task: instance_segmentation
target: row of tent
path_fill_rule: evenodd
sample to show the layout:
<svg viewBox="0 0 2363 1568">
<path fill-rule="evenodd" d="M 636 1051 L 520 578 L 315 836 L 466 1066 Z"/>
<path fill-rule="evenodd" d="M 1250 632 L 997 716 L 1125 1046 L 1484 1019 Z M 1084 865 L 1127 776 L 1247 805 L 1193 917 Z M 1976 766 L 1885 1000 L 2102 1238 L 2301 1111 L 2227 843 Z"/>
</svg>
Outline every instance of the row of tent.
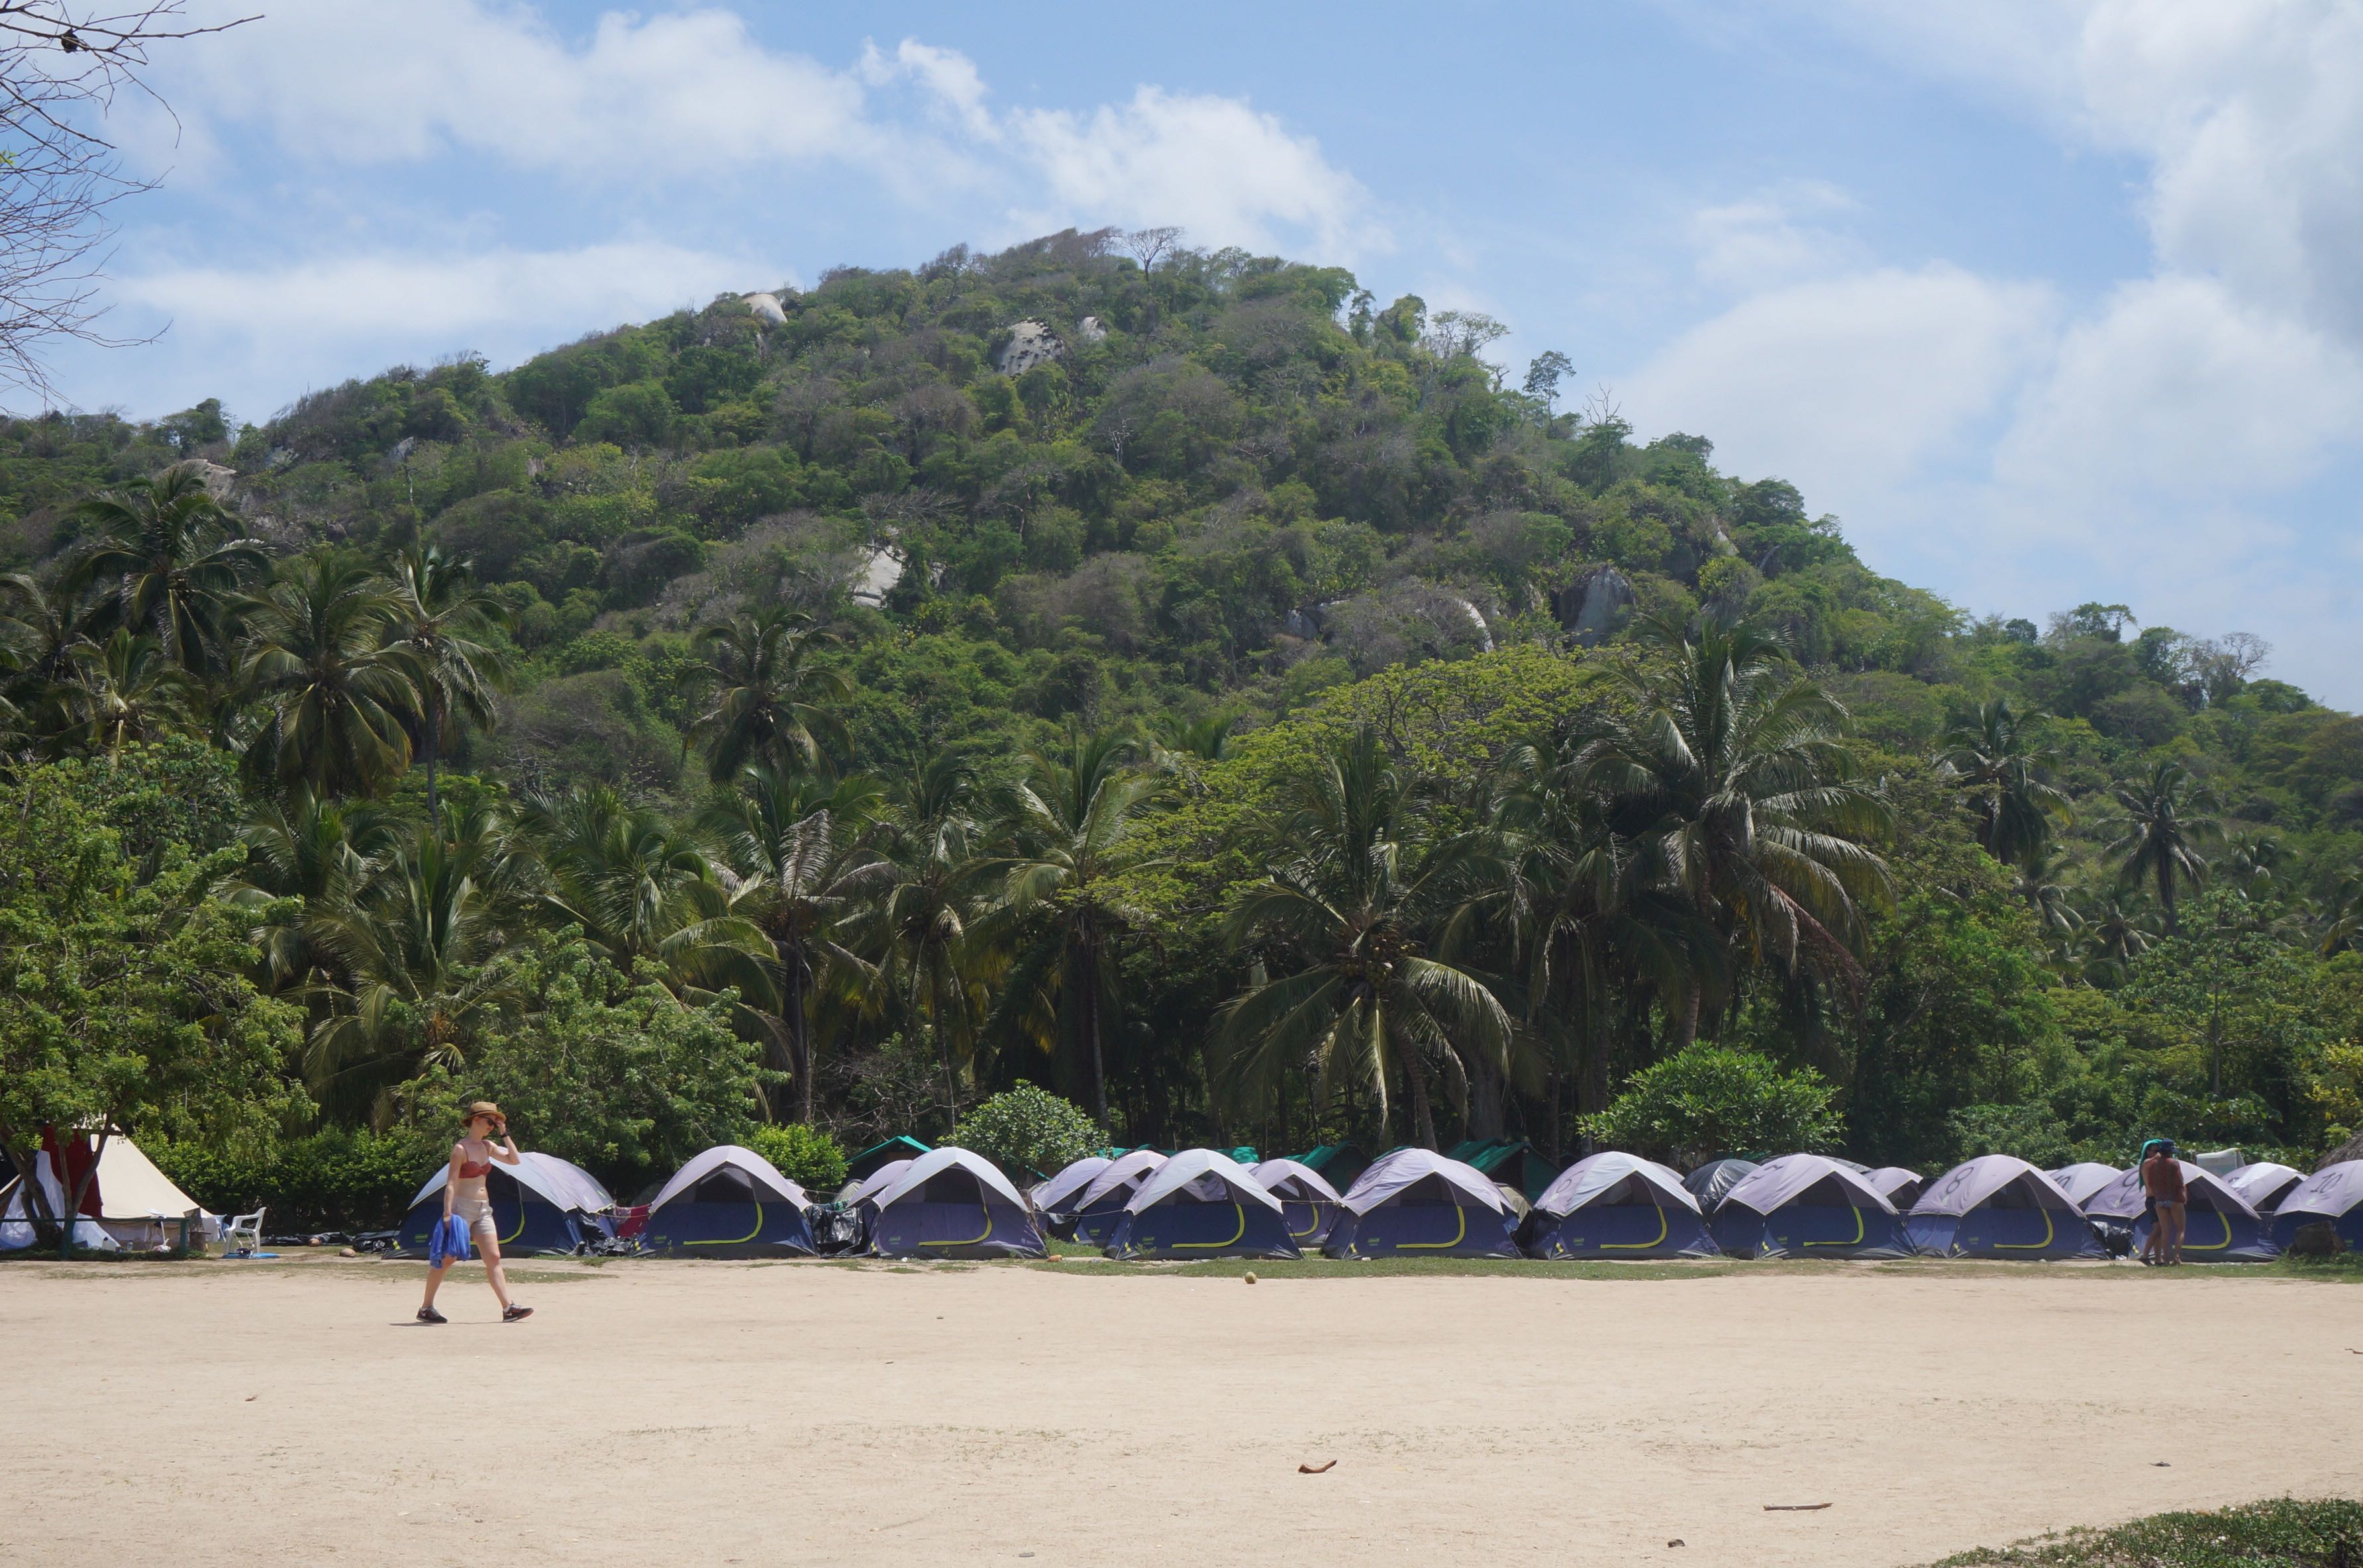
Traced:
<svg viewBox="0 0 2363 1568">
<path fill-rule="evenodd" d="M 1689 1174 L 1621 1152 L 1596 1153 L 1559 1174 L 1534 1201 L 1467 1163 L 1424 1149 L 1401 1149 L 1370 1163 L 1343 1192 L 1302 1159 L 1245 1163 L 1209 1149 L 1087 1157 L 1022 1193 L 990 1160 L 952 1146 L 887 1159 L 822 1204 L 750 1150 L 731 1144 L 701 1153 L 663 1185 L 623 1240 L 645 1253 L 729 1257 L 849 1252 L 893 1257 L 1041 1257 L 1048 1235 L 1088 1243 L 1119 1258 L 1446 1256 L 1630 1259 L 1711 1256 L 1878 1258 L 1925 1255 L 2040 1260 L 2102 1257 L 2141 1244 L 2150 1225 L 2138 1173 L 2090 1164 L 2047 1172 L 2008 1155 L 1980 1155 L 1931 1180 L 1900 1168 L 1868 1171 L 1825 1156 L 1795 1154 L 1765 1162 L 1717 1161 Z M 2250 1165 L 2220 1176 L 2185 1162 L 2191 1205 L 2183 1254 L 2191 1261 L 2258 1261 L 2276 1255 L 2308 1224 L 2330 1225 L 2347 1247 L 2363 1247 L 2363 1162 L 2347 1162 L 2308 1176 L 2284 1166 Z M 618 1238 L 615 1202 L 588 1173 L 547 1154 L 528 1154 L 514 1173 L 495 1166 L 490 1189 L 505 1252 L 572 1252 Z M 444 1178 L 439 1170 L 421 1189 L 400 1235 L 402 1251 L 424 1254 Z"/>
</svg>

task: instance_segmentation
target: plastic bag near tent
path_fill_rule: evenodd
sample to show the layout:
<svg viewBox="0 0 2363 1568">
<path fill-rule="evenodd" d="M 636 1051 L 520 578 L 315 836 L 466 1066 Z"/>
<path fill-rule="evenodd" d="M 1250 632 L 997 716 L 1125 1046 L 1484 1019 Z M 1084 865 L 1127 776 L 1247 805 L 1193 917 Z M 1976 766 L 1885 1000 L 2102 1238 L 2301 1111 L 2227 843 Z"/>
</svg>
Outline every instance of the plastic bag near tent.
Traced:
<svg viewBox="0 0 2363 1568">
<path fill-rule="evenodd" d="M 1516 1216 L 1483 1173 L 1426 1149 L 1395 1150 L 1370 1166 L 1341 1200 L 1341 1211 L 1322 1250 L 1329 1257 L 1433 1256 L 1517 1257 Z"/>
<path fill-rule="evenodd" d="M 1281 1202 L 1291 1238 L 1300 1249 L 1319 1249 L 1333 1227 L 1339 1210 L 1341 1195 L 1319 1172 L 1294 1160 L 1282 1158 L 1264 1161 L 1250 1168 L 1252 1176 Z"/>
<path fill-rule="evenodd" d="M 868 1253 L 879 1256 L 949 1259 L 1045 1256 L 1047 1248 L 1034 1211 L 1025 1198 L 992 1162 L 968 1149 L 943 1145 L 914 1160 L 891 1185 L 862 1198 L 860 1207 Z"/>
<path fill-rule="evenodd" d="M 1281 1201 L 1263 1187 L 1249 1170 L 1217 1151 L 1190 1148 L 1171 1156 L 1132 1193 L 1105 1248 L 1110 1257 L 1196 1259 L 1236 1256 L 1294 1259 L 1302 1254 L 1291 1237 Z"/>
<path fill-rule="evenodd" d="M 739 1145 L 724 1145 L 701 1152 L 674 1174 L 651 1202 L 639 1237 L 642 1253 L 689 1257 L 729 1258 L 813 1255 L 818 1251 L 806 1214 L 810 1201 L 802 1188 L 755 1151 Z"/>
<path fill-rule="evenodd" d="M 2224 1181 L 2193 1163 L 2179 1162 L 2188 1198 L 2181 1255 L 2186 1262 L 2266 1262 L 2279 1253 L 2254 1208 Z M 2136 1251 L 2146 1242 L 2155 1221 L 2147 1204 L 2140 1169 L 2137 1165 L 2101 1190 L 2083 1206 L 2087 1216 L 2104 1230 L 2119 1229 Z"/>
<path fill-rule="evenodd" d="M 2347 1161 L 2326 1165 L 2284 1194 L 2270 1220 L 2269 1239 L 2276 1247 L 2286 1249 L 2295 1241 L 2298 1231 L 2308 1225 L 2328 1223 L 2347 1250 L 2363 1250 L 2363 1161 Z"/>
<path fill-rule="evenodd" d="M 1633 1259 L 1713 1255 L 1716 1251 L 1697 1200 L 1676 1172 L 1660 1164 L 1620 1152 L 1603 1151 L 1579 1161 L 1559 1176 L 1537 1198 L 1520 1235 L 1527 1254 L 1543 1259 Z"/>
<path fill-rule="evenodd" d="M 1916 1251 L 1931 1255 L 2038 1261 L 2103 1256 L 2099 1236 L 2076 1205 L 2047 1175 L 2027 1162 L 2006 1155 L 1991 1154 L 1974 1158 L 1933 1179 L 1905 1219 L 1903 1230 Z"/>
<path fill-rule="evenodd" d="M 1074 1202 L 1066 1225 L 1066 1236 L 1080 1242 L 1104 1247 L 1111 1239 L 1126 1205 L 1141 1185 L 1164 1164 L 1167 1156 L 1156 1150 L 1138 1149 L 1115 1158 L 1091 1182 Z"/>
<path fill-rule="evenodd" d="M 1709 1217 L 1735 1185 L 1759 1167 L 1758 1163 L 1734 1158 L 1725 1158 L 1709 1162 L 1690 1172 L 1683 1179 L 1684 1187 L 1697 1199 L 1702 1213 Z"/>
<path fill-rule="evenodd" d="M 2258 1162 L 2241 1166 L 2225 1176 L 2226 1183 L 2250 1203 L 2261 1217 L 2272 1214 L 2289 1193 L 2303 1182 L 2306 1174 L 2290 1166 L 2271 1162 Z"/>
<path fill-rule="evenodd" d="M 595 1242 L 613 1240 L 615 1199 L 589 1172 L 556 1156 L 531 1151 L 522 1154 L 516 1166 L 495 1161 L 485 1179 L 486 1195 L 493 1212 L 498 1242 L 504 1256 L 579 1253 Z M 418 1191 L 399 1229 L 397 1255 L 422 1259 L 427 1256 L 432 1228 L 442 1216 L 442 1193 L 449 1176 L 449 1165 L 438 1168 Z"/>
<path fill-rule="evenodd" d="M 1724 1253 L 1741 1257 L 1893 1258 L 1907 1255 L 1911 1249 L 1899 1214 L 1861 1174 L 1838 1162 L 1814 1154 L 1790 1154 L 1768 1162 L 1733 1185 L 1710 1217 L 1710 1232 Z"/>
</svg>

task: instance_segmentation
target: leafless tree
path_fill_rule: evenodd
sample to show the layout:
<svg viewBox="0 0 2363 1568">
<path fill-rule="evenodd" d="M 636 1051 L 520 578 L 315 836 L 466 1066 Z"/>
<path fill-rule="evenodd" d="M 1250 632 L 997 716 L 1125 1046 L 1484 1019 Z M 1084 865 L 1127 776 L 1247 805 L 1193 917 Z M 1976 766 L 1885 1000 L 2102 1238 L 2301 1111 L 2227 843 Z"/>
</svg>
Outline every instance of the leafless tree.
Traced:
<svg viewBox="0 0 2363 1568">
<path fill-rule="evenodd" d="M 114 203 L 152 185 L 126 174 L 102 124 L 120 94 L 140 94 L 161 105 L 145 78 L 153 46 L 227 30 L 254 17 L 199 27 L 184 19 L 183 0 L 162 0 L 114 11 L 79 0 L 0 0 L 0 381 L 45 394 L 50 390 L 41 355 L 46 345 L 61 338 L 116 345 L 99 330 L 98 254 L 110 231 L 105 215 Z"/>
<path fill-rule="evenodd" d="M 1136 259 L 1144 271 L 1151 271 L 1158 260 L 1175 248 L 1183 231 L 1176 226 L 1157 226 L 1131 231 L 1121 236 L 1119 242 L 1125 249 Z"/>
</svg>

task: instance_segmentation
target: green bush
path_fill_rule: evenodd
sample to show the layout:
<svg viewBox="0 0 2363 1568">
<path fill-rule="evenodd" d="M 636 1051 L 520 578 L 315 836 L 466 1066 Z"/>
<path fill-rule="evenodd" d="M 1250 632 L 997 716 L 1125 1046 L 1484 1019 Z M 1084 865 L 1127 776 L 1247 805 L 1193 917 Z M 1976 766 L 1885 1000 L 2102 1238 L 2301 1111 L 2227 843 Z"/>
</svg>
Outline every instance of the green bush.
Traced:
<svg viewBox="0 0 2363 1568">
<path fill-rule="evenodd" d="M 1946 1559 L 1937 1568 L 1981 1568 L 1985 1565 L 2033 1564 L 2042 1568 L 2231 1568 L 2235 1564 L 2331 1564 L 2363 1560 L 2363 1505 L 2348 1499 L 2303 1500 L 2284 1498 L 2213 1510 L 2160 1514 L 2106 1529 L 2073 1530 L 1997 1550 L 1976 1551 Z"/>
<path fill-rule="evenodd" d="M 164 1173 L 207 1210 L 226 1214 L 268 1208 L 267 1228 L 273 1232 L 377 1230 L 396 1225 L 417 1189 L 449 1156 L 447 1141 L 411 1130 L 377 1133 L 362 1131 L 329 1130 L 285 1143 L 261 1157 L 241 1158 L 188 1142 L 144 1141 L 140 1148 Z"/>
<path fill-rule="evenodd" d="M 1704 1044 L 1695 1044 L 1636 1075 L 1605 1110 L 1585 1121 L 1587 1133 L 1607 1146 L 1692 1166 L 1714 1155 L 1747 1152 L 1820 1152 L 1836 1144 L 1843 1126 L 1832 1087 L 1809 1069 L 1788 1074 L 1762 1055 Z"/>
<path fill-rule="evenodd" d="M 808 1125 L 795 1124 L 757 1126 L 749 1136 L 747 1143 L 782 1173 L 806 1189 L 816 1200 L 825 1200 L 845 1183 L 848 1154 L 831 1134 Z"/>
<path fill-rule="evenodd" d="M 1021 1079 L 1014 1088 L 986 1099 L 963 1120 L 960 1131 L 962 1145 L 988 1157 L 1013 1175 L 1026 1171 L 1044 1176 L 1087 1154 L 1103 1141 L 1101 1132 L 1081 1107 Z"/>
</svg>

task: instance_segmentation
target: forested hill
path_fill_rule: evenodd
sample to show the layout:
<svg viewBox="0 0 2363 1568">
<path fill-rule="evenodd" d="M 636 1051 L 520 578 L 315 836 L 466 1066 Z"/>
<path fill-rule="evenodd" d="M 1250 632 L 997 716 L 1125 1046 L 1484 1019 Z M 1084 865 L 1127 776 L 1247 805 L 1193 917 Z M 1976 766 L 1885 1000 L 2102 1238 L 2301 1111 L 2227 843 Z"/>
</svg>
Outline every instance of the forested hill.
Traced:
<svg viewBox="0 0 2363 1568">
<path fill-rule="evenodd" d="M 1063 988 L 1011 936 L 993 960 L 904 953 L 897 1002 L 835 1022 L 843 1081 L 820 1071 L 816 1116 L 881 1119 L 892 1050 L 957 1055 L 965 1092 L 1050 1076 L 1081 1099 L 1096 1093 L 1069 995 L 1082 988 L 1100 1029 L 1113 1116 L 1137 1140 L 1223 1133 L 1300 1141 L 1376 1115 L 1376 1088 L 1396 1072 L 1448 1130 L 1521 1131 L 1552 1145 L 1692 1032 L 1836 1083 L 1865 1157 L 1944 1159 L 1973 1143 L 2044 1158 L 2115 1146 L 2169 1118 L 2187 1134 L 2310 1149 L 2363 1121 L 2354 872 L 2363 859 L 2363 723 L 2264 675 L 2257 639 L 2184 636 L 2137 605 L 2026 606 L 1982 620 L 1869 569 L 1793 485 L 1725 474 L 1706 435 L 1637 442 L 1609 403 L 1568 408 L 1563 357 L 1518 370 L 1489 361 L 1500 327 L 1481 315 L 1380 303 L 1339 270 L 1170 244 L 1170 237 L 1068 234 L 904 271 L 836 270 L 809 290 L 727 297 L 494 372 L 467 357 L 319 392 L 265 425 L 228 425 L 216 403 L 134 425 L 102 415 L 9 422 L 0 429 L 0 565 L 27 574 L 17 633 L 18 753 L 86 748 L 104 730 L 68 688 L 136 679 L 106 656 L 62 684 L 55 591 L 102 525 L 89 496 L 194 458 L 283 577 L 297 558 L 391 560 L 438 545 L 513 613 L 484 636 L 512 666 L 504 691 L 438 740 L 450 786 L 472 802 L 610 787 L 649 817 L 696 835 L 738 760 L 697 724 L 767 657 L 813 667 L 788 753 L 812 773 L 878 779 L 912 813 L 932 763 L 1012 785 L 1027 752 L 1123 736 L 1157 787 L 1135 806 L 1139 842 L 1188 863 L 1147 871 L 1114 855 L 1104 973 Z M 1750 925 L 1744 889 L 1687 889 L 1692 912 L 1722 933 L 1691 982 L 1649 969 L 1637 937 L 1592 931 L 1614 962 L 1579 999 L 1505 924 L 1468 957 L 1539 1055 L 1474 1073 L 1450 1047 L 1354 1091 L 1329 1080 L 1258 1092 L 1218 1057 L 1243 965 L 1221 917 L 1287 845 L 1259 843 L 1239 811 L 1352 714 L 1376 726 L 1438 834 L 1485 817 L 1480 781 L 1522 742 L 1567 748 L 1651 701 L 1645 676 L 1684 656 L 1636 628 L 1738 624 L 1844 710 L 1808 790 L 1862 790 L 1842 837 L 1885 860 L 1886 892 L 1831 862 L 1864 920 L 1819 909 L 1803 937 Z M 280 711 L 239 716 L 239 611 L 188 634 L 216 641 L 216 668 L 195 674 L 253 802 L 294 780 L 323 796 L 413 798 L 423 718 L 404 716 L 404 756 L 252 767 Z M 811 624 L 763 645 L 752 622 L 736 638 L 699 630 L 784 604 Z M 1601 832 L 1648 865 L 1633 800 Z M 1317 937 L 1263 930 L 1247 944 L 1274 957 Z"/>
</svg>

